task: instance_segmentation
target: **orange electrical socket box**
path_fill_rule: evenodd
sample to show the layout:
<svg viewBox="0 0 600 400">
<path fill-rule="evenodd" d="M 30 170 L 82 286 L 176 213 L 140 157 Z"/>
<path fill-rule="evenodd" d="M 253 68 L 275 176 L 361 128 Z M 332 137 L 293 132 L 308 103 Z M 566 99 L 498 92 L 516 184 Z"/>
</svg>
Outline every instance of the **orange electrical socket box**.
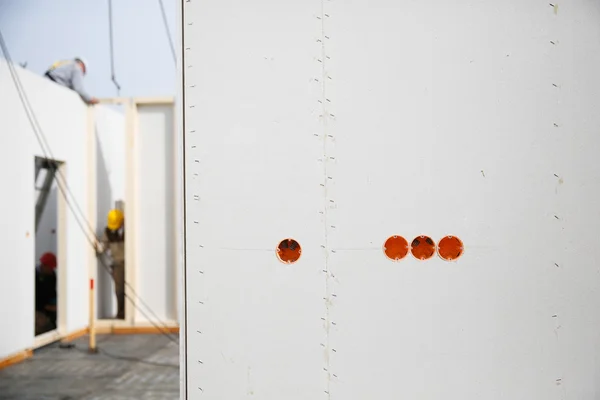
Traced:
<svg viewBox="0 0 600 400">
<path fill-rule="evenodd" d="M 388 258 L 394 261 L 398 261 L 404 258 L 408 254 L 409 250 L 408 242 L 401 236 L 395 235 L 388 238 L 385 243 L 383 247 L 384 253 Z"/>
<path fill-rule="evenodd" d="M 426 260 L 430 258 L 434 255 L 436 250 L 436 246 L 432 239 L 427 236 L 421 235 L 413 240 L 411 244 L 411 252 L 415 258 L 422 260 Z"/>
<path fill-rule="evenodd" d="M 300 257 L 302 252 L 301 247 L 297 241 L 293 239 L 288 238 L 281 241 L 278 246 L 276 250 L 277 257 L 284 263 L 289 264 L 295 263 Z"/>
</svg>

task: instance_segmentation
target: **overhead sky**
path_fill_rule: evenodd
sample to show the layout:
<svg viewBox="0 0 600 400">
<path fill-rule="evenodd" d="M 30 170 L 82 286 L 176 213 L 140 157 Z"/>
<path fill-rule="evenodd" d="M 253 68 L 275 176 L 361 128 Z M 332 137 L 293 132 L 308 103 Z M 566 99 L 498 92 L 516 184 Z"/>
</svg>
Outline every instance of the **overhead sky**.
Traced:
<svg viewBox="0 0 600 400">
<path fill-rule="evenodd" d="M 90 65 L 85 80 L 86 89 L 95 97 L 110 97 L 117 96 L 116 88 L 111 81 L 109 35 L 108 0 L 0 0 L 0 29 L 5 39 L 14 63 L 27 63 L 27 69 L 42 75 L 54 61 L 79 56 L 87 59 Z M 113 0 L 113 34 L 116 77 L 121 87 L 121 96 L 175 96 L 176 68 L 166 34 L 158 0 Z M 170 32 L 177 50 L 178 33 L 176 29 L 177 0 L 163 0 Z"/>
</svg>

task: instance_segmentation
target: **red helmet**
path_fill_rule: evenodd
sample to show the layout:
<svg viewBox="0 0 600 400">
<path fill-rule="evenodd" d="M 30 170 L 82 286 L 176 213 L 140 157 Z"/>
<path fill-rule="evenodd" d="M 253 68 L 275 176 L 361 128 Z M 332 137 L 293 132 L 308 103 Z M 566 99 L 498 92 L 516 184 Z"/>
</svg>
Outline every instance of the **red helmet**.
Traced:
<svg viewBox="0 0 600 400">
<path fill-rule="evenodd" d="M 40 258 L 40 263 L 53 269 L 57 267 L 57 262 L 56 257 L 53 253 L 49 252 L 43 254 Z"/>
</svg>

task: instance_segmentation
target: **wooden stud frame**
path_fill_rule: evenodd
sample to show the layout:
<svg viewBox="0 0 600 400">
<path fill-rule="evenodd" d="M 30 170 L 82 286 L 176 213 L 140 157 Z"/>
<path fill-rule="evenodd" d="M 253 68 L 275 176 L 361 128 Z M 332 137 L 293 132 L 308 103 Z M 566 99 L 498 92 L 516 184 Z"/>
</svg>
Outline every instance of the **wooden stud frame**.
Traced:
<svg viewBox="0 0 600 400">
<path fill-rule="evenodd" d="M 139 133 L 138 118 L 138 110 L 140 106 L 155 105 L 175 106 L 174 97 L 156 97 L 134 98 L 115 97 L 100 99 L 100 104 L 113 105 L 122 105 L 125 109 L 125 137 L 124 144 L 127 149 L 125 166 L 125 213 L 127 221 L 127 242 L 125 254 L 126 272 L 126 292 L 132 300 L 126 299 L 125 306 L 125 320 L 106 319 L 98 320 L 97 325 L 98 329 L 127 328 L 135 327 L 146 328 L 152 325 L 147 322 L 136 322 L 137 304 L 133 304 L 139 291 L 138 277 L 140 253 L 142 249 L 138 241 L 137 233 L 140 228 L 139 201 L 139 181 L 136 174 L 136 167 L 139 162 L 139 149 L 136 139 Z M 182 261 L 180 252 L 181 240 L 178 234 L 181 229 L 178 216 L 175 216 L 176 225 L 173 234 L 174 253 L 175 259 L 173 265 L 177 266 L 175 274 L 173 293 L 172 304 L 178 305 L 180 296 L 178 288 L 181 275 L 179 268 Z M 96 222 L 96 176 L 95 147 L 93 162 L 88 165 L 90 181 L 88 193 L 92 196 L 89 201 L 90 207 L 88 211 L 90 220 Z M 95 144 L 95 137 L 94 108 L 90 106 L 91 114 L 89 118 L 88 133 Z M 174 159 L 174 172 L 173 181 L 178 183 L 182 178 L 178 176 L 180 160 L 180 153 L 176 151 Z M 96 279 L 96 260 L 94 254 L 88 267 L 90 278 Z M 164 325 L 170 328 L 178 328 L 180 323 L 176 320 L 156 321 L 160 327 Z M 174 204 L 180 204 L 182 200 L 179 186 L 175 192 Z M 176 140 L 174 148 L 178 149 L 180 143 Z M 131 293 L 129 286 L 134 290 L 135 294 Z M 176 126 L 173 130 L 175 141 Z M 140 306 L 147 313 L 145 306 Z M 173 118 L 175 126 L 177 118 Z M 150 318 L 155 318 L 149 313 Z"/>
</svg>

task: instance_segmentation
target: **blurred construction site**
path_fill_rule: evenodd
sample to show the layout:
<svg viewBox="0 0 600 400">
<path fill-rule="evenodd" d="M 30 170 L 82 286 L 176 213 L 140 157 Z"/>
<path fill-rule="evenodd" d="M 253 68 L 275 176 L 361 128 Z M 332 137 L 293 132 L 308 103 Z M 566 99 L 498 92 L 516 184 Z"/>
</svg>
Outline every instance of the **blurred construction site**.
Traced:
<svg viewBox="0 0 600 400">
<path fill-rule="evenodd" d="M 0 313 L 4 329 L 0 335 L 0 399 L 176 399 L 179 392 L 178 346 L 181 245 L 179 237 L 181 214 L 180 156 L 175 113 L 177 54 L 174 37 L 176 8 L 175 0 L 148 2 L 142 0 L 79 2 L 72 0 L 56 3 L 11 0 L 0 2 L 0 119 L 3 129 L 0 145 L 3 166 L 0 176 L 7 190 L 0 203 L 3 210 L 3 278 L 0 282 Z"/>
</svg>

